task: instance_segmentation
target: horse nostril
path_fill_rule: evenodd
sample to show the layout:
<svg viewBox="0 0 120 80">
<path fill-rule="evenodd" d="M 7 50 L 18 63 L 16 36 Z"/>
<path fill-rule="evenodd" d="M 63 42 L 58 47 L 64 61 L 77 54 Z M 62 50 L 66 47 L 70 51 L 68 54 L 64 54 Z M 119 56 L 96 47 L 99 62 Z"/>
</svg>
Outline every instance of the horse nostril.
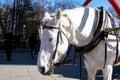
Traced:
<svg viewBox="0 0 120 80">
<path fill-rule="evenodd" d="M 45 72 L 45 68 L 43 67 L 40 68 L 41 72 Z"/>
</svg>

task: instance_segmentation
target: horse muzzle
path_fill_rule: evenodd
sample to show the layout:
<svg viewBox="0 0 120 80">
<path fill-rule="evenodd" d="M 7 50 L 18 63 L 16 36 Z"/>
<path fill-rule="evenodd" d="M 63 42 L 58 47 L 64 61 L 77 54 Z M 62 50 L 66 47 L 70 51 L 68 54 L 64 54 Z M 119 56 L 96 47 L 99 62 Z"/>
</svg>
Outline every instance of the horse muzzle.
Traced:
<svg viewBox="0 0 120 80">
<path fill-rule="evenodd" d="M 47 69 L 47 72 L 45 67 L 41 67 L 38 69 L 41 74 L 46 75 L 51 75 L 53 73 L 54 69 L 54 67 L 50 67 L 48 71 Z"/>
</svg>

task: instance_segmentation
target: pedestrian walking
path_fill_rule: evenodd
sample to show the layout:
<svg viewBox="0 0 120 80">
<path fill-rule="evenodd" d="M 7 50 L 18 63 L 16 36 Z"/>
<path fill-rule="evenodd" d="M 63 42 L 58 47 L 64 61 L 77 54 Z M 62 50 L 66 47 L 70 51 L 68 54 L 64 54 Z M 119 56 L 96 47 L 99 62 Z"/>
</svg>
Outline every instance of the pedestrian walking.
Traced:
<svg viewBox="0 0 120 80">
<path fill-rule="evenodd" d="M 4 37 L 4 43 L 5 47 L 4 47 L 7 59 L 7 61 L 11 61 L 12 49 L 13 45 L 12 47 L 13 43 L 13 37 L 12 32 L 9 32 L 5 34 Z"/>
<path fill-rule="evenodd" d="M 37 40 L 38 42 L 37 37 L 33 32 L 29 38 L 29 45 L 31 50 L 31 54 L 30 55 L 33 60 L 34 58 L 34 56 L 37 52 Z"/>
</svg>

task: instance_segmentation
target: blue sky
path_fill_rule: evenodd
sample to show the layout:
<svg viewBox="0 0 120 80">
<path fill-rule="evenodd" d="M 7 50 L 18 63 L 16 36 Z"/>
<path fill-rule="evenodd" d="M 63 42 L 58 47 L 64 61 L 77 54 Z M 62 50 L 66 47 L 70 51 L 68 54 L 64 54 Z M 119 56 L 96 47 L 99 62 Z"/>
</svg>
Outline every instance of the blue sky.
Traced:
<svg viewBox="0 0 120 80">
<path fill-rule="evenodd" d="M 6 4 L 4 3 L 9 4 L 10 4 L 15 0 L 0 0 L 1 5 L 2 4 Z"/>
<path fill-rule="evenodd" d="M 108 0 L 92 0 L 88 5 L 87 7 L 99 7 L 99 6 L 104 6 L 107 10 L 109 7 L 112 7 L 108 1 Z M 83 4 L 86 0 L 78 0 L 80 2 L 80 4 Z M 12 2 L 13 0 L 7 0 L 7 3 L 9 3 Z M 0 0 L 1 1 L 1 3 L 5 3 L 6 0 Z M 119 4 L 120 5 L 120 0 L 116 0 Z M 49 1 L 53 1 L 53 0 L 49 0 Z M 72 0 L 71 1 L 72 1 Z M 74 0 L 73 0 L 74 1 Z"/>
</svg>

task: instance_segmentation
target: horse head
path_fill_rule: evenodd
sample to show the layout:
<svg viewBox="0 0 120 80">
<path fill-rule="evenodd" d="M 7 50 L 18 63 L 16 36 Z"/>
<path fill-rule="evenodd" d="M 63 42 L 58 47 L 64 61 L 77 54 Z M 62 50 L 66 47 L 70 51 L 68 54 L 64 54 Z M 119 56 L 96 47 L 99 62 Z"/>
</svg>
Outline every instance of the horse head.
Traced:
<svg viewBox="0 0 120 80">
<path fill-rule="evenodd" d="M 64 56 L 67 50 L 68 46 L 68 40 L 66 35 L 65 30 L 59 23 L 61 12 L 60 8 L 55 14 L 55 16 L 44 25 L 44 29 L 42 33 L 41 41 L 41 45 L 38 57 L 37 66 L 38 64 L 38 69 L 42 74 L 46 75 L 50 75 L 52 73 L 55 66 L 54 64 L 59 62 L 62 56 Z"/>
</svg>

